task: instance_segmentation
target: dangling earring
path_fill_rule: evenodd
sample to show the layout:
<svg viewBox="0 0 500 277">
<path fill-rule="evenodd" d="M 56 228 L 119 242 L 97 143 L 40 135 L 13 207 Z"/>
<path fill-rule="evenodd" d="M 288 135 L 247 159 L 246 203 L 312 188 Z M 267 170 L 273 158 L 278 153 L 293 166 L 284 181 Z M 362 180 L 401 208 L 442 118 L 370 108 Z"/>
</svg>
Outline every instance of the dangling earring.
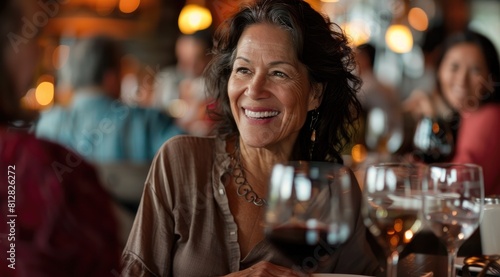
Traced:
<svg viewBox="0 0 500 277">
<path fill-rule="evenodd" d="M 316 108 L 314 111 L 312 111 L 310 127 L 311 131 L 311 136 L 310 138 L 311 142 L 309 152 L 309 156 L 310 160 L 312 160 L 315 142 L 316 140 L 316 127 L 319 116 L 319 113 Z"/>
</svg>

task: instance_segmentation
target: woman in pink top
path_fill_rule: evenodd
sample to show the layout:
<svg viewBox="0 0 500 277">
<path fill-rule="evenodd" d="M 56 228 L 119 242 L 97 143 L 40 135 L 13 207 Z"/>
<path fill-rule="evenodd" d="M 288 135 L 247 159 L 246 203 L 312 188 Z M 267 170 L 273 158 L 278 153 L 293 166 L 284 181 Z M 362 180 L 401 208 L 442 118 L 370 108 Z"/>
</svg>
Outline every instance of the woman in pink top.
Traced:
<svg viewBox="0 0 500 277">
<path fill-rule="evenodd" d="M 455 155 L 451 160 L 455 163 L 473 163 L 481 165 L 483 169 L 485 188 L 485 195 L 500 194 L 500 95 L 498 89 L 500 70 L 498 55 L 494 45 L 485 36 L 468 31 L 450 37 L 445 41 L 441 57 L 438 61 L 438 86 L 444 101 L 460 117 L 460 123 L 453 127 L 458 127 L 456 138 Z"/>
</svg>

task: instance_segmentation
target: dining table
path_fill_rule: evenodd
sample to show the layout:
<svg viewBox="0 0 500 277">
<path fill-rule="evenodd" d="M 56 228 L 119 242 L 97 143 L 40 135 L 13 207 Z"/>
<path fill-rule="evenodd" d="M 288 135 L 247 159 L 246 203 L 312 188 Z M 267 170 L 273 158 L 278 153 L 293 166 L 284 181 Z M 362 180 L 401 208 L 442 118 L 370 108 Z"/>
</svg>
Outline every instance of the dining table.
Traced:
<svg viewBox="0 0 500 277">
<path fill-rule="evenodd" d="M 399 260 L 398 265 L 398 276 L 405 277 L 447 277 L 447 256 L 445 255 L 424 254 L 420 253 L 412 253 L 405 256 Z M 462 273 L 460 265 L 455 265 L 455 269 L 457 272 L 457 277 L 461 277 Z M 378 277 L 385 277 L 385 271 L 375 276 Z M 472 270 L 470 275 L 475 276 L 477 273 L 477 271 Z M 500 276 L 500 275 L 491 275 L 487 274 L 486 276 Z"/>
<path fill-rule="evenodd" d="M 398 263 L 398 276 L 411 277 L 419 277 L 426 276 L 443 277 L 447 276 L 447 256 L 439 255 L 435 255 L 416 253 L 411 253 L 401 259 Z M 429 272 L 434 273 L 430 276 Z M 384 276 L 383 274 L 380 276 Z"/>
</svg>

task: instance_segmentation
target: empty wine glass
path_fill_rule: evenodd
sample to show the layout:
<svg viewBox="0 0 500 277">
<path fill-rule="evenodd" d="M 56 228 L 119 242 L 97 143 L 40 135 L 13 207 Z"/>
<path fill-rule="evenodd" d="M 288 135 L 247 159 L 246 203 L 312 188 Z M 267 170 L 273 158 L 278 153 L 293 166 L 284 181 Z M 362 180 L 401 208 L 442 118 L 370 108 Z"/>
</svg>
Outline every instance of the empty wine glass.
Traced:
<svg viewBox="0 0 500 277">
<path fill-rule="evenodd" d="M 397 276 L 397 267 L 399 256 L 405 245 L 409 243 L 413 237 L 421 228 L 421 207 L 422 203 L 421 194 L 421 178 L 424 167 L 400 163 L 383 163 L 370 166 L 367 170 L 365 180 L 363 192 L 363 205 L 362 210 L 365 224 L 386 252 L 387 259 L 386 276 L 391 277 Z"/>
<path fill-rule="evenodd" d="M 295 161 L 284 164 L 276 164 L 273 168 L 271 176 L 268 201 L 265 217 L 265 232 L 268 240 L 297 266 L 306 272 L 314 270 L 314 268 L 307 268 L 306 264 L 311 258 L 315 259 L 318 265 L 328 260 L 338 246 L 348 239 L 354 226 L 351 188 L 351 175 L 349 169 L 341 165 L 324 162 L 315 162 Z"/>
<path fill-rule="evenodd" d="M 430 163 L 443 162 L 449 159 L 452 155 L 454 146 L 453 137 L 451 130 L 441 119 L 427 117 L 423 117 L 417 124 L 417 125 L 413 139 L 413 143 L 415 148 L 414 152 L 414 156 L 425 163 Z"/>
<path fill-rule="evenodd" d="M 374 151 L 379 154 L 379 158 L 384 160 L 388 159 L 389 155 L 396 152 L 401 147 L 403 140 L 403 136 L 402 117 L 399 111 L 395 108 L 388 109 L 390 107 L 381 108 L 383 107 L 375 107 L 370 109 L 367 115 L 365 130 L 365 139 L 366 145 L 369 150 Z"/>
<path fill-rule="evenodd" d="M 482 169 L 479 165 L 467 164 L 436 163 L 428 166 L 426 173 L 423 179 L 423 209 L 424 221 L 438 238 L 446 245 L 448 256 L 448 277 L 456 277 L 454 263 L 459 248 L 466 239 L 469 238 L 479 225 L 483 210 L 484 190 Z"/>
</svg>

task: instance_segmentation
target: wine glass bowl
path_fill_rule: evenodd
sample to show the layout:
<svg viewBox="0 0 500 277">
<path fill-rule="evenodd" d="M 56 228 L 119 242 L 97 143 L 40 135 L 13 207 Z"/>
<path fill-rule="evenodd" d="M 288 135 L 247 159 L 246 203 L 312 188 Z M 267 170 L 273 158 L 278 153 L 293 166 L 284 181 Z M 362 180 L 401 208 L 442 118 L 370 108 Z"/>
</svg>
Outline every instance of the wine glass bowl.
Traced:
<svg viewBox="0 0 500 277">
<path fill-rule="evenodd" d="M 429 165 L 423 181 L 423 207 L 424 222 L 445 245 L 448 252 L 448 277 L 452 277 L 456 276 L 454 264 L 458 250 L 465 240 L 469 238 L 479 225 L 483 209 L 484 194 L 482 169 L 479 165 L 468 164 L 436 163 Z"/>
<path fill-rule="evenodd" d="M 399 254 L 421 228 L 421 206 L 422 202 L 421 198 L 420 181 L 423 169 L 421 166 L 414 166 L 409 164 L 395 163 L 382 163 L 368 167 L 365 178 L 363 194 L 363 206 L 362 210 L 365 224 L 386 252 L 387 260 L 387 276 L 392 277 L 397 275 L 397 263 L 399 258 Z"/>
<path fill-rule="evenodd" d="M 414 152 L 414 156 L 425 163 L 432 163 L 443 162 L 449 159 L 453 153 L 454 141 L 451 129 L 445 124 L 443 120 L 437 118 L 423 117 L 417 124 L 413 138 Z"/>
<path fill-rule="evenodd" d="M 397 108 L 381 107 L 373 107 L 367 113 L 365 125 L 365 142 L 368 149 L 376 152 L 381 155 L 387 155 L 395 152 L 401 147 L 403 140 L 402 116 Z"/>
<path fill-rule="evenodd" d="M 265 231 L 267 239 L 296 265 L 300 266 L 306 258 L 319 256 L 320 260 L 327 260 L 337 247 L 348 239 L 354 226 L 351 187 L 351 175 L 349 169 L 341 165 L 324 162 L 293 161 L 286 164 L 276 164 L 273 168 L 270 181 L 268 200 L 268 204 L 265 215 Z"/>
</svg>

